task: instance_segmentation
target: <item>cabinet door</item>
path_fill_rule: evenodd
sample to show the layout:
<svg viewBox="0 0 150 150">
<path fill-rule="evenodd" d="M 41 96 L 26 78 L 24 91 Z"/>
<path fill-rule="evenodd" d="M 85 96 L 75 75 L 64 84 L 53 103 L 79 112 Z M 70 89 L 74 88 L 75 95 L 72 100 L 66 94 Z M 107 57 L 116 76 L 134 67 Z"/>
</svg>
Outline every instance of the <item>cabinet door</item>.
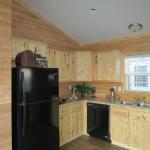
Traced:
<svg viewBox="0 0 150 150">
<path fill-rule="evenodd" d="M 140 111 L 131 110 L 130 113 L 130 136 L 131 136 L 130 141 L 130 145 L 133 149 L 134 148 L 141 150 L 150 150 L 150 112 L 146 112 Z"/>
<path fill-rule="evenodd" d="M 63 105 L 59 107 L 59 126 L 60 128 L 59 127 L 60 133 L 60 143 L 61 145 L 65 143 L 82 134 L 83 133 L 84 133 L 84 103 L 82 102 L 76 102 L 78 103 L 74 103 L 67 105 L 63 106 Z"/>
<path fill-rule="evenodd" d="M 75 75 L 76 81 L 91 81 L 92 79 L 92 56 L 91 52 L 87 51 L 77 51 L 79 52 L 75 52 Z"/>
<path fill-rule="evenodd" d="M 74 56 L 73 52 L 66 51 L 54 50 L 48 49 L 48 67 L 57 68 L 59 68 L 59 77 L 60 81 L 73 81 L 74 79 L 74 73 L 75 75 L 74 71 L 75 73 L 74 68 L 75 68 L 74 65 Z"/>
<path fill-rule="evenodd" d="M 71 126 L 71 122 L 70 109 L 70 105 L 65 105 L 67 106 L 60 106 L 59 109 L 59 125 L 60 141 L 60 145 L 64 144 L 65 143 L 72 137 Z"/>
<path fill-rule="evenodd" d="M 36 41 L 25 39 L 13 37 L 12 40 L 12 58 L 14 59 L 18 53 L 23 51 L 26 50 L 30 50 L 34 52 L 35 50 L 35 46 L 37 50 L 37 53 L 42 55 L 42 56 L 46 57 L 47 45 L 44 43 L 43 43 Z"/>
<path fill-rule="evenodd" d="M 93 66 L 95 66 L 95 68 L 93 68 L 93 79 L 96 80 L 103 80 L 116 81 L 120 81 L 120 52 L 118 51 L 113 51 L 109 52 L 97 52 L 93 53 Z"/>
<path fill-rule="evenodd" d="M 81 103 L 79 102 L 77 103 L 73 105 L 72 105 L 70 114 L 71 116 L 71 121 L 72 133 L 72 137 L 74 137 L 80 135 L 85 131 L 83 131 L 84 129 L 84 119 L 83 114 L 84 108 L 83 108 L 84 106 L 82 102 Z"/>
<path fill-rule="evenodd" d="M 121 145 L 128 146 L 129 144 L 129 140 L 128 142 L 129 138 L 129 112 L 128 110 L 123 108 L 124 109 L 113 107 L 111 107 L 111 119 L 110 117 L 111 123 L 111 140 L 115 143 Z"/>
<path fill-rule="evenodd" d="M 60 126 L 59 124 L 60 127 L 59 128 L 60 132 L 59 130 L 60 134 L 60 144 L 64 143 L 65 142 L 71 138 L 71 136 L 70 132 L 71 128 L 69 127 L 71 127 L 70 124 L 71 119 L 68 113 L 68 115 L 66 114 L 62 114 L 58 117 L 60 117 L 59 122 Z"/>
</svg>

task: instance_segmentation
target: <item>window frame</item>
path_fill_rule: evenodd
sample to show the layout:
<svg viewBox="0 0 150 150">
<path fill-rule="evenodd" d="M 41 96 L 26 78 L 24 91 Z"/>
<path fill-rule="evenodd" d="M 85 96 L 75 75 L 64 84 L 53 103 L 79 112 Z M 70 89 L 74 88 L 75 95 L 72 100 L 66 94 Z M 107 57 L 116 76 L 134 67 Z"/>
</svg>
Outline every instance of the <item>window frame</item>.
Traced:
<svg viewBox="0 0 150 150">
<path fill-rule="evenodd" d="M 127 69 L 126 63 L 126 59 L 129 58 L 136 58 L 140 57 L 138 58 L 143 57 L 150 57 L 150 54 L 143 54 L 139 55 L 129 55 L 131 56 L 127 55 L 125 56 L 124 59 L 124 78 L 125 76 L 124 81 L 125 85 L 124 83 L 125 87 L 125 91 L 129 93 L 133 92 L 131 93 L 135 92 L 136 93 L 150 93 L 150 90 L 144 90 L 146 91 L 143 90 L 139 90 L 141 89 L 137 90 L 138 89 L 133 90 L 129 89 L 128 86 L 127 75 L 130 75 L 128 74 L 130 73 L 127 74 L 126 67 Z M 147 75 L 150 75 L 150 73 L 147 73 Z M 135 75 L 135 72 L 132 74 Z M 137 75 L 139 75 L 138 72 Z M 141 75 L 143 75 L 142 73 Z M 148 81 L 147 83 L 149 83 Z M 134 83 L 135 85 L 135 82 Z"/>
</svg>

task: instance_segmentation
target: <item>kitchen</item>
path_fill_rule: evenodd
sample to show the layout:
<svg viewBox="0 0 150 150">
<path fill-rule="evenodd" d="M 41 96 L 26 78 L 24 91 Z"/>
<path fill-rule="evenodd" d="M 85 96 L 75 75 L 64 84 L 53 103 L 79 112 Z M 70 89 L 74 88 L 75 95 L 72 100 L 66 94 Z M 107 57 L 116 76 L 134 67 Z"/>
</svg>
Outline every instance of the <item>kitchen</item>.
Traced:
<svg viewBox="0 0 150 150">
<path fill-rule="evenodd" d="M 5 150 L 11 149 L 11 74 L 11 68 L 16 55 L 20 52 L 28 49 L 34 51 L 36 45 L 37 52 L 43 56 L 47 57 L 48 63 L 48 67 L 56 67 L 60 69 L 60 79 L 59 89 L 60 97 L 66 98 L 70 95 L 69 86 L 70 85 L 84 82 L 89 83 L 97 89 L 95 95 L 97 100 L 105 100 L 106 96 L 109 92 L 110 88 L 114 87 L 118 90 L 117 93 L 122 99 L 127 101 L 134 100 L 134 97 L 146 97 L 145 103 L 150 103 L 150 96 L 149 92 L 126 92 L 125 79 L 124 58 L 127 56 L 135 56 L 144 54 L 146 55 L 150 53 L 149 46 L 150 44 L 149 39 L 150 35 L 148 31 L 136 33 L 131 33 L 130 31 L 131 36 L 123 36 L 120 38 L 113 37 L 107 40 L 107 39 L 101 41 L 99 37 L 94 43 L 87 42 L 81 45 L 54 25 L 46 20 L 42 15 L 34 11 L 29 5 L 19 0 L 2 0 L 0 3 L 0 22 L 1 20 L 0 29 L 0 42 L 1 40 L 0 49 L 0 92 L 0 149 Z M 113 121 L 118 123 L 114 123 L 113 130 L 114 134 L 112 138 L 114 143 L 119 146 L 129 148 L 131 145 L 137 149 L 149 150 L 149 125 L 150 127 L 149 118 L 149 110 L 147 109 L 138 108 L 121 105 L 111 105 L 112 109 L 111 110 L 114 115 Z M 78 136 L 75 132 L 73 137 L 64 137 L 63 144 L 80 135 L 85 134 L 86 128 L 86 112 L 85 110 L 87 101 L 79 102 L 79 106 L 72 106 L 77 107 L 82 107 L 85 114 L 83 115 L 84 121 L 81 130 L 77 132 Z M 137 138 L 128 139 L 136 134 L 132 130 L 132 123 L 133 118 L 140 118 L 137 121 L 136 131 Z M 65 107 L 73 104 L 62 104 L 60 111 Z M 146 12 L 148 4 L 142 9 Z M 128 23 L 126 27 L 128 34 Z M 146 28 L 144 24 L 142 29 Z M 60 112 L 62 116 L 65 114 Z M 121 132 L 122 134 L 116 135 Z M 115 130 L 116 127 L 119 130 Z M 71 105 L 69 109 L 71 109 Z"/>
</svg>

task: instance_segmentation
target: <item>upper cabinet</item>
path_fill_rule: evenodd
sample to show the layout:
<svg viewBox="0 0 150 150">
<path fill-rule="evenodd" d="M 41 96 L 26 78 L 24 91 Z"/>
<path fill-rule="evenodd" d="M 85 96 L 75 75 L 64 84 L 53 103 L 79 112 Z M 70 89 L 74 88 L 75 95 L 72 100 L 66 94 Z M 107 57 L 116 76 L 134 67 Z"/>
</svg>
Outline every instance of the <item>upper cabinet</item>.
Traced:
<svg viewBox="0 0 150 150">
<path fill-rule="evenodd" d="M 76 51 L 75 54 L 75 80 L 78 81 L 91 81 L 92 79 L 92 53 L 89 51 Z"/>
<path fill-rule="evenodd" d="M 47 51 L 48 67 L 53 68 L 59 68 L 59 80 L 63 82 L 68 81 L 73 81 L 75 77 L 74 76 L 74 52 L 64 51 L 58 50 L 48 49 Z"/>
<path fill-rule="evenodd" d="M 26 50 L 30 50 L 34 52 L 35 50 L 36 49 L 37 49 L 37 53 L 42 55 L 42 56 L 46 57 L 47 45 L 44 43 L 43 43 L 36 41 L 24 39 L 13 37 L 12 40 L 12 59 L 15 59 L 16 55 L 20 52 Z"/>
<path fill-rule="evenodd" d="M 37 52 L 37 53 L 42 55 L 43 56 L 47 57 L 48 63 L 48 67 L 54 68 L 59 68 L 59 78 L 60 82 L 73 81 L 84 81 L 101 80 L 115 82 L 120 82 L 120 59 L 121 55 L 119 50 L 110 51 L 106 52 L 101 52 L 83 51 L 79 51 L 59 50 L 47 48 L 47 44 L 36 41 L 13 37 L 12 40 L 12 59 L 15 59 L 16 55 L 20 52 L 26 50 L 30 50 L 34 51 L 36 46 Z"/>
<path fill-rule="evenodd" d="M 106 52 L 94 52 L 93 55 L 93 80 L 105 80 L 119 82 L 120 80 L 120 51 L 116 50 L 112 51 Z"/>
</svg>

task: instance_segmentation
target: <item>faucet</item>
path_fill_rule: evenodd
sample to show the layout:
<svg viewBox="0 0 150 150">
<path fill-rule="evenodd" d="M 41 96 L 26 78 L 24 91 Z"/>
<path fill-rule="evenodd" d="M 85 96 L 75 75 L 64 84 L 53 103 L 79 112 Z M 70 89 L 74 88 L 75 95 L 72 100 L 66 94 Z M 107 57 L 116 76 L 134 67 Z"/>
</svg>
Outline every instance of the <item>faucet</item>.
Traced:
<svg viewBox="0 0 150 150">
<path fill-rule="evenodd" d="M 72 87 L 71 91 L 72 91 L 70 96 L 69 97 L 70 100 L 77 100 L 79 98 L 76 96 L 76 92 L 77 88 L 73 86 Z"/>
<path fill-rule="evenodd" d="M 137 106 L 143 106 L 145 102 L 145 98 L 147 97 L 142 97 L 138 96 L 133 98 L 137 101 L 136 102 Z"/>
</svg>

